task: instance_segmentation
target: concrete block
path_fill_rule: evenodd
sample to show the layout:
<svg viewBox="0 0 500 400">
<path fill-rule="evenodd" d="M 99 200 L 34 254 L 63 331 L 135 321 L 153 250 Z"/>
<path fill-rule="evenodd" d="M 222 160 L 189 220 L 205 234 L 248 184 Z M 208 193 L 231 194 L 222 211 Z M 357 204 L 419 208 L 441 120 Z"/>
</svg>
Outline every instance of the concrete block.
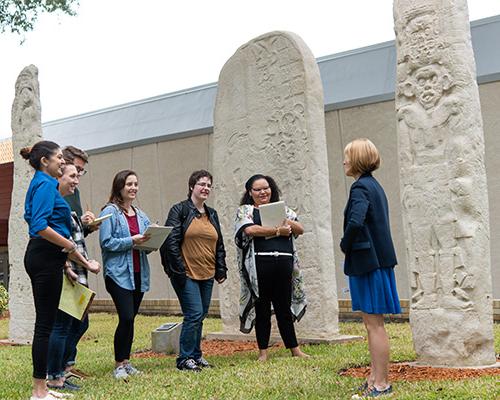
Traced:
<svg viewBox="0 0 500 400">
<path fill-rule="evenodd" d="M 182 323 L 166 323 L 155 329 L 152 333 L 152 349 L 154 352 L 170 354 L 179 354 L 179 342 L 182 325 Z"/>
</svg>

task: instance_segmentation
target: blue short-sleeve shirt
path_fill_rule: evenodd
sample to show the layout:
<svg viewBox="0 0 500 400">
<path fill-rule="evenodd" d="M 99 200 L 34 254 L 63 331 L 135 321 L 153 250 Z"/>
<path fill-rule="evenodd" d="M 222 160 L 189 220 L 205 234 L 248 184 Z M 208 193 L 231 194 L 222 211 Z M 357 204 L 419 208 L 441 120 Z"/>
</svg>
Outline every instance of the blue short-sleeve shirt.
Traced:
<svg viewBox="0 0 500 400">
<path fill-rule="evenodd" d="M 27 192 L 25 202 L 25 211 L 24 218 L 29 226 L 29 235 L 33 238 L 40 238 L 39 232 L 50 227 L 62 236 L 66 238 L 70 238 L 71 228 L 71 209 L 58 190 L 58 181 L 46 173 L 41 171 L 36 171 Z"/>
</svg>

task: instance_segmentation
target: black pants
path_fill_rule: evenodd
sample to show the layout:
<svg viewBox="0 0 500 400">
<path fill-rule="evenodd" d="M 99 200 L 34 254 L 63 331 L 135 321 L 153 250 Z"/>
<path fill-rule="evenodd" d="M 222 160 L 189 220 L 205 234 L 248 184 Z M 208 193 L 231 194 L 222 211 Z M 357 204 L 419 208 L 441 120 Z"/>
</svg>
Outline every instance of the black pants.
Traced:
<svg viewBox="0 0 500 400">
<path fill-rule="evenodd" d="M 271 329 L 271 303 L 272 303 L 277 321 L 280 334 L 282 338 L 286 348 L 294 348 L 298 345 L 293 324 L 293 317 L 291 311 L 292 280 L 293 264 L 293 258 L 288 256 L 256 256 L 257 275 L 259 291 L 259 298 L 255 304 L 256 318 L 255 325 L 256 337 L 259 349 L 267 349 L 268 347 Z"/>
<path fill-rule="evenodd" d="M 30 278 L 31 282 L 36 315 L 32 347 L 33 377 L 37 379 L 45 379 L 47 372 L 47 365 L 48 343 L 57 312 L 62 286 L 62 270 L 67 258 L 67 254 L 62 252 L 62 248 L 51 243 L 43 239 L 31 239 L 27 247 L 24 259 L 24 263 L 26 271 Z"/>
<path fill-rule="evenodd" d="M 134 273 L 135 286 L 135 290 L 128 290 L 121 287 L 108 276 L 106 276 L 105 281 L 106 290 L 110 293 L 116 308 L 119 318 L 119 322 L 114 335 L 114 345 L 115 361 L 120 362 L 130 359 L 131 350 L 134 334 L 134 321 L 139 309 L 144 293 L 140 291 L 141 284 L 140 277 L 140 273 Z"/>
</svg>

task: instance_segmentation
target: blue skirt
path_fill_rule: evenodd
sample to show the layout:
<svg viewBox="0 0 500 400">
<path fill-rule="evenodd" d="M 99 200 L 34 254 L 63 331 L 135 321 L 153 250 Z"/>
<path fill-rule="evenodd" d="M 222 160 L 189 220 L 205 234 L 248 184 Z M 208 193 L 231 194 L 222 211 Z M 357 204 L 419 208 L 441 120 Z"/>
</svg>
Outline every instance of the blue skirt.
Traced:
<svg viewBox="0 0 500 400">
<path fill-rule="evenodd" d="M 353 311 L 361 311 L 370 314 L 401 314 L 399 298 L 397 291 L 394 271 L 394 267 L 386 268 L 377 269 L 366 274 L 358 276 L 349 276 L 349 284 Z"/>
</svg>

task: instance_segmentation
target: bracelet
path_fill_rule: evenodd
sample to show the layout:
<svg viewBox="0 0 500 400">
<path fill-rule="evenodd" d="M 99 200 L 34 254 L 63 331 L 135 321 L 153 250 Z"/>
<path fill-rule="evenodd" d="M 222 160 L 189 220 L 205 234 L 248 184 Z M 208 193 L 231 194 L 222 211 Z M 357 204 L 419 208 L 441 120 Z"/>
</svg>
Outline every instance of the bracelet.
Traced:
<svg viewBox="0 0 500 400">
<path fill-rule="evenodd" d="M 280 230 L 278 226 L 276 226 L 276 236 L 279 237 L 280 235 Z"/>
</svg>

